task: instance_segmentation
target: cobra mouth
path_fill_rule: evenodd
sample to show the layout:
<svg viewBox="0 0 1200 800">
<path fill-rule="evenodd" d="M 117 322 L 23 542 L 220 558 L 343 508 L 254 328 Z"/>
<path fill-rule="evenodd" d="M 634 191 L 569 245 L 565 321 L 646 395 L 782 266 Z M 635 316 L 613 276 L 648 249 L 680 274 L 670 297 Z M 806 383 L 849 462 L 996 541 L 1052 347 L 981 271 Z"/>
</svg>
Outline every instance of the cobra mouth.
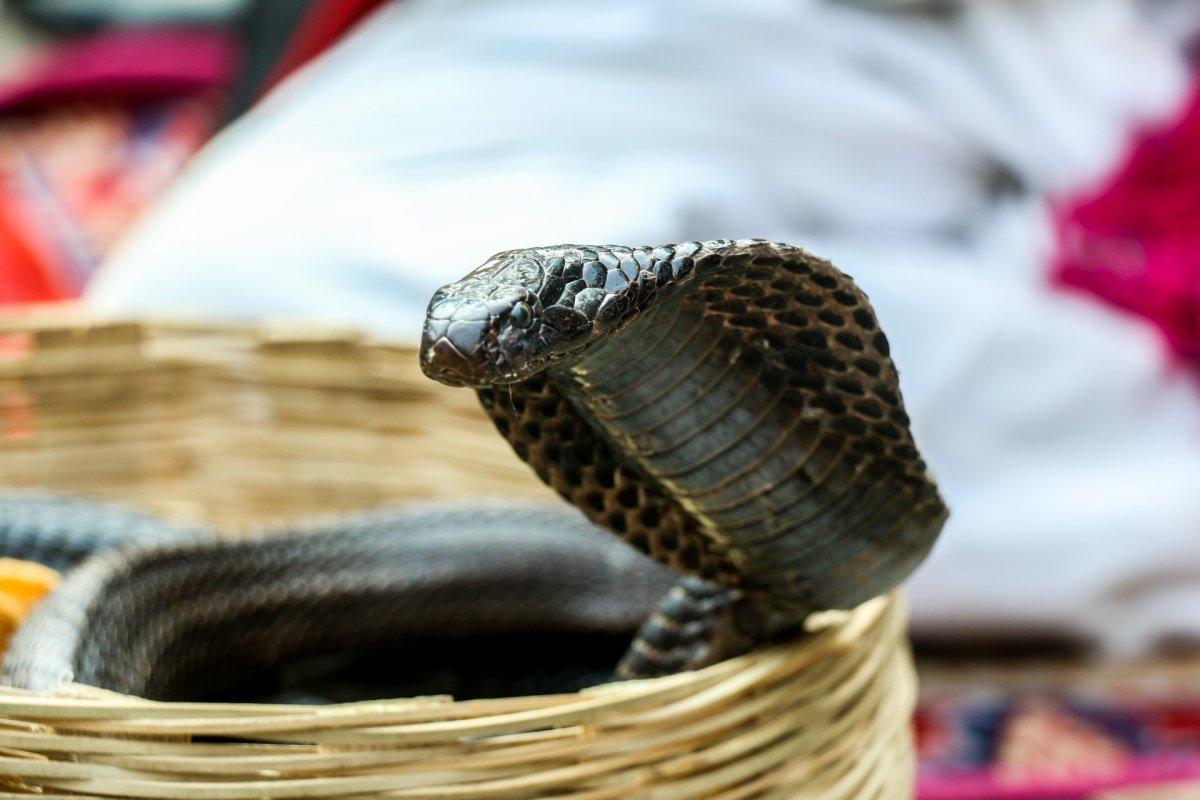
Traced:
<svg viewBox="0 0 1200 800">
<path fill-rule="evenodd" d="M 420 352 L 420 365 L 426 376 L 447 386 L 481 388 L 486 386 L 516 383 L 529 376 L 526 370 L 499 351 L 487 352 L 481 344 L 466 354 L 446 337 L 423 340 Z"/>
<path fill-rule="evenodd" d="M 463 353 L 452 342 L 445 338 L 440 338 L 423 344 L 420 353 L 420 364 L 425 375 L 445 385 L 456 387 L 481 386 L 491 382 L 494 376 L 482 360 Z"/>
<path fill-rule="evenodd" d="M 493 317 L 481 313 L 476 316 L 459 319 L 427 315 L 420 348 L 420 365 L 426 376 L 447 386 L 479 388 L 519 383 L 557 364 L 570 365 L 593 344 L 585 339 L 566 346 L 547 346 L 544 341 L 541 348 L 529 348 L 509 335 L 495 330 Z M 523 336 L 536 336 L 535 332 L 524 332 Z"/>
</svg>

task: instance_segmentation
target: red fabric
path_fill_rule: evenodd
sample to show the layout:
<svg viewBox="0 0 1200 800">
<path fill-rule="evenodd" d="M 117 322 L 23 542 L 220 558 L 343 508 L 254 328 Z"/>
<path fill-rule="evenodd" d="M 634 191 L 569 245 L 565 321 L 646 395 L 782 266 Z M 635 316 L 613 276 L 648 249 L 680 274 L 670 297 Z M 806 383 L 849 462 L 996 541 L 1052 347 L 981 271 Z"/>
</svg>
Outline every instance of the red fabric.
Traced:
<svg viewBox="0 0 1200 800">
<path fill-rule="evenodd" d="M 132 28 L 105 32 L 40 51 L 0 88 L 0 305 L 63 300 L 78 295 L 94 267 L 141 210 L 154 200 L 213 129 L 219 91 L 234 79 L 238 65 L 238 48 L 231 36 L 210 30 L 166 28 Z"/>
<path fill-rule="evenodd" d="M 28 233 L 20 223 L 18 210 L 5 192 L 0 192 L 0 305 L 24 304 L 57 301 L 67 298 L 69 294 L 57 281 L 50 266 L 40 259 L 27 240 Z"/>
<path fill-rule="evenodd" d="M 270 89 L 291 73 L 327 49 L 369 13 L 383 4 L 386 0 L 315 0 L 293 36 L 266 86 Z"/>
<path fill-rule="evenodd" d="M 926 686 L 915 718 L 920 762 L 918 800 L 1115 800 L 1116 789 L 1156 787 L 1163 791 L 1184 783 L 1192 785 L 1191 793 L 1179 793 L 1179 799 L 1200 797 L 1200 705 L 1190 673 L 1181 669 L 1178 676 L 1149 667 L 1113 677 L 1097 676 L 1085 690 L 1075 691 L 1065 687 L 973 689 L 969 683 L 949 690 Z"/>
<path fill-rule="evenodd" d="M 40 51 L 12 78 L 0 84 L 0 114 L 46 107 L 80 99 L 131 102 L 196 94 L 228 85 L 235 76 L 239 61 L 238 48 L 234 39 L 225 33 L 209 30 L 158 28 L 130 28 L 114 30 Z"/>
<path fill-rule="evenodd" d="M 0 121 L 0 304 L 58 300 L 79 295 L 95 268 L 139 215 L 160 196 L 214 127 L 218 104 L 213 97 L 197 97 L 128 106 L 114 103 L 81 103 Z"/>
<path fill-rule="evenodd" d="M 1200 72 L 1191 98 L 1177 121 L 1141 135 L 1128 159 L 1109 182 L 1094 192 L 1065 206 L 1058 218 L 1059 249 L 1053 269 L 1054 280 L 1061 285 L 1087 290 L 1113 304 L 1153 320 L 1162 330 L 1177 354 L 1200 361 Z"/>
</svg>

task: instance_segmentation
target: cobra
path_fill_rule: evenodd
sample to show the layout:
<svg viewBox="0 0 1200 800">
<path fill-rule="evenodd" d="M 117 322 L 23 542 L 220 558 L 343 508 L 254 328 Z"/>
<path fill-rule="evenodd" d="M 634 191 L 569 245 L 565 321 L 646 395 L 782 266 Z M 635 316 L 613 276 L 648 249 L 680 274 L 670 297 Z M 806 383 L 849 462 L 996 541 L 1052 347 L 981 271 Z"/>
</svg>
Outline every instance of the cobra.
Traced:
<svg viewBox="0 0 1200 800">
<path fill-rule="evenodd" d="M 537 475 L 592 520 L 684 576 L 642 628 L 617 670 L 623 677 L 641 677 L 698 668 L 796 631 L 813 611 L 854 606 L 901 583 L 928 553 L 949 514 L 911 434 L 888 341 L 865 294 L 835 266 L 795 246 L 758 240 L 716 240 L 654 247 L 560 245 L 502 252 L 462 279 L 437 291 L 429 304 L 419 357 L 425 374 L 447 385 L 473 387 L 501 434 Z"/>
</svg>

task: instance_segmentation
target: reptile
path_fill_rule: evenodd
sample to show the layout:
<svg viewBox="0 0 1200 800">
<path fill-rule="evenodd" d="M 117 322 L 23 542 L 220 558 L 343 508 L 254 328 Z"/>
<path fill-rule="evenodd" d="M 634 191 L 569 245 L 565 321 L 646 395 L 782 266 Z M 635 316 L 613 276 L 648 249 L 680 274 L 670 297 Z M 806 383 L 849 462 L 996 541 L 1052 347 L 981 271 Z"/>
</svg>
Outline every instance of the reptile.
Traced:
<svg viewBox="0 0 1200 800">
<path fill-rule="evenodd" d="M 0 518 L 20 520 L 20 544 L 41 538 L 58 540 L 66 522 L 72 526 L 73 550 L 94 549 L 18 628 L 4 661 L 4 684 L 50 692 L 67 680 L 155 700 L 250 699 L 295 702 L 451 693 L 460 699 L 573 691 L 612 679 L 612 667 L 639 625 L 673 584 L 673 573 L 622 545 L 569 509 L 541 503 L 429 503 L 350 514 L 270 529 L 240 540 L 186 534 L 131 511 L 79 499 L 39 495 L 35 514 L 20 496 Z M 145 531 L 139 544 L 114 547 L 108 525 L 122 518 Z"/>
<path fill-rule="evenodd" d="M 4 663 L 5 684 L 50 691 L 67 679 L 156 700 L 245 696 L 247 678 L 334 654 L 408 648 L 385 663 L 410 665 L 432 635 L 472 642 L 491 634 L 535 635 L 524 645 L 492 649 L 528 654 L 520 676 L 477 675 L 469 685 L 396 674 L 387 694 L 419 694 L 451 688 L 458 697 L 566 691 L 613 677 L 641 677 L 694 669 L 799 631 L 810 612 L 855 605 L 902 582 L 930 549 L 948 514 L 910 433 L 887 340 L 865 295 L 834 266 L 795 247 L 767 242 L 718 240 L 657 247 L 542 247 L 501 253 L 431 298 L 419 357 L 425 374 L 448 385 L 473 387 L 501 434 L 538 475 L 591 520 L 634 547 L 629 548 L 569 510 L 522 505 L 381 511 L 233 541 L 168 525 L 128 510 L 50 495 L 0 493 L 0 553 L 76 567 L 19 629 Z M 574 632 L 618 637 L 611 661 L 570 663 L 580 652 L 551 637 Z"/>
<path fill-rule="evenodd" d="M 0 556 L 37 562 L 63 573 L 94 555 L 116 549 L 189 542 L 210 538 L 215 534 L 203 528 L 170 524 L 150 514 L 130 507 L 41 490 L 0 487 Z"/>
<path fill-rule="evenodd" d="M 436 290 L 428 305 L 419 358 L 424 374 L 446 385 L 473 388 L 496 427 L 537 476 L 596 523 L 684 576 L 642 627 L 617 669 L 622 678 L 645 677 L 701 667 L 800 631 L 809 613 L 854 606 L 897 585 L 927 556 L 949 513 L 912 436 L 887 338 L 864 292 L 838 268 L 796 246 L 762 240 L 715 240 L 650 247 L 558 245 L 500 252 L 458 281 Z"/>
</svg>

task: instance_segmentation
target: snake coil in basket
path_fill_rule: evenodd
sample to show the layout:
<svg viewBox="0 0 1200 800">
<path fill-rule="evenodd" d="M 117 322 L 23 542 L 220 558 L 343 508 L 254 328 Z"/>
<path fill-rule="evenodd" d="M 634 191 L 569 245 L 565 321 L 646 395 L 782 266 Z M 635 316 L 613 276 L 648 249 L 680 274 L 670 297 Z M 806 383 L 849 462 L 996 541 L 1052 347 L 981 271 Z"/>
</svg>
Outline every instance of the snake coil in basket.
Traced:
<svg viewBox="0 0 1200 800">
<path fill-rule="evenodd" d="M 609 681 L 620 649 L 671 586 L 670 573 L 592 526 L 571 510 L 538 504 L 493 503 L 424 506 L 354 515 L 236 541 L 205 540 L 108 551 L 77 567 L 21 626 L 4 660 L 4 683 L 45 692 L 70 681 L 151 699 L 207 699 L 251 693 L 294 696 L 331 681 L 318 674 L 303 677 L 331 659 L 361 661 L 357 669 L 332 670 L 362 681 L 372 677 L 393 695 L 451 691 L 456 697 L 548 693 Z M 506 652 L 483 665 L 469 650 L 505 640 L 529 656 Z M 448 654 L 468 651 L 450 663 L 423 665 L 422 649 Z M 94 517 L 106 518 L 107 507 L 76 501 L 70 504 L 78 521 L 92 518 L 81 510 L 94 505 Z M 389 669 L 369 669 L 382 653 L 402 661 Z M 456 673 L 439 681 L 433 670 Z"/>
</svg>

